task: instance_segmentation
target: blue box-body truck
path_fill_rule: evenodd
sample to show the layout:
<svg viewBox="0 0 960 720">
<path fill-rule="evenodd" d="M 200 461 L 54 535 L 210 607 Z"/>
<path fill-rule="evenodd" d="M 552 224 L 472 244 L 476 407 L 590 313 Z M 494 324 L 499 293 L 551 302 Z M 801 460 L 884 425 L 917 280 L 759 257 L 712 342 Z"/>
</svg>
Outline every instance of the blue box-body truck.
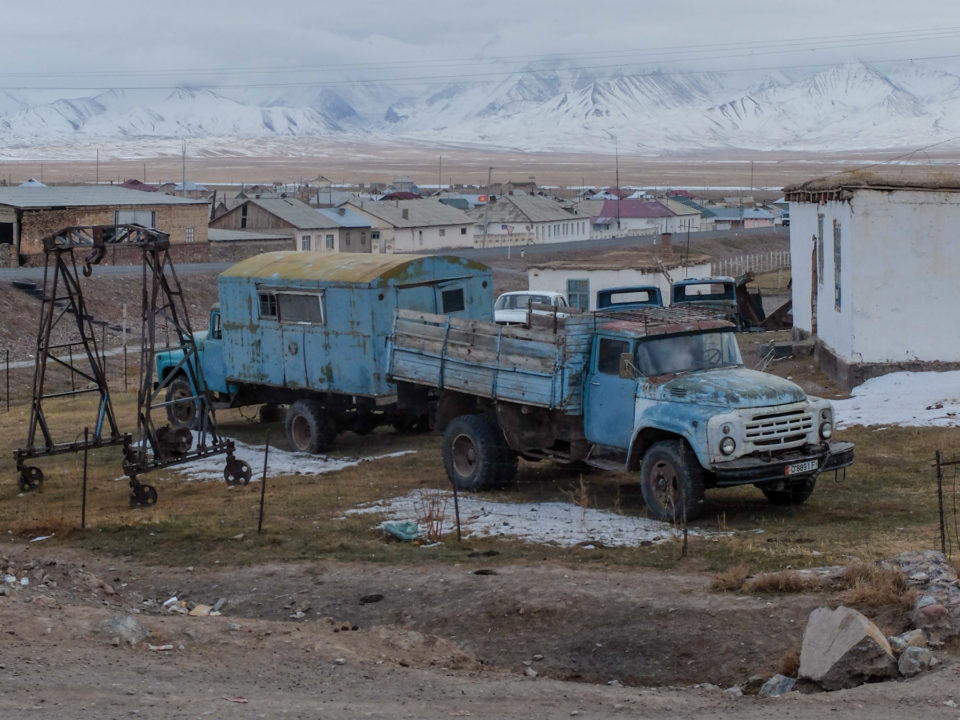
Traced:
<svg viewBox="0 0 960 720">
<path fill-rule="evenodd" d="M 313 453 L 328 447 L 339 430 L 370 431 L 379 424 L 412 425 L 422 418 L 402 412 L 395 385 L 387 379 L 387 344 L 395 308 L 490 321 L 493 317 L 492 273 L 486 265 L 453 256 L 333 254 L 285 251 L 260 254 L 242 261 L 221 273 L 218 279 L 218 303 L 211 311 L 208 329 L 195 335 L 206 386 L 205 397 L 223 408 L 265 404 L 264 417 L 279 405 L 287 405 L 285 425 L 292 448 Z M 174 426 L 190 426 L 197 415 L 198 394 L 183 370 L 184 358 L 178 351 L 158 353 L 156 363 L 160 391 L 166 390 L 168 418 Z"/>
</svg>

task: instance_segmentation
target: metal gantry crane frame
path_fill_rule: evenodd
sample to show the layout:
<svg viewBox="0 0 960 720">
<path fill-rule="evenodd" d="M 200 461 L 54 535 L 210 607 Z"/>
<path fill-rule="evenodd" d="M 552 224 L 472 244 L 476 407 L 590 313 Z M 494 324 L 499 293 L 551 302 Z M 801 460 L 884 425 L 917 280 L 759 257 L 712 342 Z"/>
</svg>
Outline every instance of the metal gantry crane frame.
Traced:
<svg viewBox="0 0 960 720">
<path fill-rule="evenodd" d="M 19 486 L 24 492 L 41 487 L 44 473 L 37 467 L 24 464 L 28 459 L 120 444 L 123 448 L 123 472 L 130 477 L 131 505 L 152 505 L 157 501 L 156 489 L 139 481 L 141 473 L 221 453 L 226 453 L 225 479 L 230 485 L 250 481 L 250 466 L 234 456 L 234 442 L 219 435 L 181 287 L 169 254 L 169 233 L 133 224 L 68 227 L 43 239 L 46 258 L 41 315 L 38 333 L 32 400 L 26 446 L 15 451 Z M 90 250 L 82 262 L 82 274 L 88 278 L 109 247 L 139 247 L 142 257 L 141 344 L 136 437 L 120 431 L 112 406 L 101 349 L 98 345 L 81 287 L 75 250 Z M 55 442 L 43 408 L 45 400 L 95 392 L 100 396 L 92 433 L 82 441 Z M 162 347 L 159 352 L 181 350 L 181 366 L 196 394 L 175 400 L 159 400 L 172 374 L 162 382 L 154 383 L 157 321 L 160 317 L 173 329 L 175 344 Z M 195 404 L 196 446 L 190 429 L 158 425 L 153 416 L 154 409 L 163 409 L 173 402 Z M 44 382 L 50 361 L 86 381 L 84 388 L 48 392 Z M 54 329 L 71 318 L 75 321 L 79 340 L 63 343 L 53 343 Z M 73 347 L 84 348 L 78 359 L 74 360 Z M 66 350 L 71 351 L 68 359 L 60 356 Z M 37 445 L 38 429 L 44 441 Z"/>
</svg>

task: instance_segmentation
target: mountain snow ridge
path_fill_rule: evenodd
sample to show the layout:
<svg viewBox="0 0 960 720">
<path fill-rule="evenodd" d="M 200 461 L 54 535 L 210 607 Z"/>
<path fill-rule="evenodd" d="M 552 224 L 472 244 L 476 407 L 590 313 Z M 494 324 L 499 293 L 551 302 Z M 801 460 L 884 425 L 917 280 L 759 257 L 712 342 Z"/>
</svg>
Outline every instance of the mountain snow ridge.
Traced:
<svg viewBox="0 0 960 720">
<path fill-rule="evenodd" d="M 624 152 L 675 152 L 718 149 L 805 151 L 912 148 L 960 138 L 960 74 L 912 62 L 883 70 L 863 62 L 834 66 L 807 73 L 795 71 L 686 73 L 589 72 L 572 68 L 531 68 L 500 80 L 403 89 L 367 81 L 325 86 L 270 89 L 109 90 L 92 96 L 49 99 L 28 91 L 0 92 L 0 139 L 6 143 L 33 144 L 125 138 L 255 138 L 365 136 L 373 140 L 401 136 L 417 140 L 516 147 L 525 150 L 609 151 L 615 143 Z"/>
</svg>

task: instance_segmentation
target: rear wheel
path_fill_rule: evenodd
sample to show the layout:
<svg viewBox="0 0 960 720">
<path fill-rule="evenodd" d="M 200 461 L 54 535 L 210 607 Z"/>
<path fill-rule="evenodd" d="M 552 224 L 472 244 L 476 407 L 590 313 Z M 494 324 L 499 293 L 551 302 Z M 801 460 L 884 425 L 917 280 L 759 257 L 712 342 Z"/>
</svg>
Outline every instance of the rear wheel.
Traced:
<svg viewBox="0 0 960 720">
<path fill-rule="evenodd" d="M 517 468 L 517 454 L 507 447 L 495 418 L 488 414 L 458 416 L 448 423 L 444 434 L 442 450 L 444 466 L 453 485 L 459 490 L 475 492 L 505 485 L 514 478 Z"/>
<path fill-rule="evenodd" d="M 166 410 L 169 423 L 174 428 L 184 428 L 195 429 L 198 423 L 199 409 L 199 403 L 187 377 L 181 374 L 172 380 L 168 386 L 165 398 L 167 403 Z"/>
<path fill-rule="evenodd" d="M 655 443 L 645 453 L 641 468 L 641 490 L 648 509 L 659 520 L 678 522 L 695 519 L 702 511 L 704 495 L 703 472 L 696 457 L 684 440 L 666 440 Z"/>
<path fill-rule="evenodd" d="M 816 480 L 815 476 L 784 483 L 782 488 L 761 487 L 762 492 L 770 504 L 777 506 L 795 506 L 804 503 L 814 491 Z"/>
<path fill-rule="evenodd" d="M 290 405 L 287 411 L 285 421 L 285 428 L 288 441 L 293 451 L 316 454 L 330 448 L 336 435 L 336 429 L 322 405 L 313 400 L 299 400 Z"/>
</svg>

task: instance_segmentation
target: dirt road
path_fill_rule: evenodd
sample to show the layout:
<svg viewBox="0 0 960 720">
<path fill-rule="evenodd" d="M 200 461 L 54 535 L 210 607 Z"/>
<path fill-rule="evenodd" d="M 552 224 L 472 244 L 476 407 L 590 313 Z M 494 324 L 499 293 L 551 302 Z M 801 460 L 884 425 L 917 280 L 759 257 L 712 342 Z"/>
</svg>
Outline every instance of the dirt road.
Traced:
<svg viewBox="0 0 960 720">
<path fill-rule="evenodd" d="M 670 572 L 499 565 L 492 557 L 477 575 L 475 563 L 396 567 L 324 562 L 225 569 L 152 567 L 70 550 L 53 539 L 36 545 L 12 540 L 0 547 L 4 569 L 16 580 L 0 598 L 4 632 L 0 652 L 0 718 L 67 718 L 396 718 L 727 717 L 958 718 L 960 679 L 952 657 L 942 652 L 940 669 L 914 680 L 870 685 L 836 693 L 792 694 L 779 698 L 739 697 L 722 689 L 773 673 L 782 655 L 797 645 L 809 610 L 834 599 L 825 595 L 754 597 L 709 591 L 709 575 L 694 569 Z M 212 606 L 223 598 L 220 616 L 180 615 L 195 604 Z"/>
</svg>

